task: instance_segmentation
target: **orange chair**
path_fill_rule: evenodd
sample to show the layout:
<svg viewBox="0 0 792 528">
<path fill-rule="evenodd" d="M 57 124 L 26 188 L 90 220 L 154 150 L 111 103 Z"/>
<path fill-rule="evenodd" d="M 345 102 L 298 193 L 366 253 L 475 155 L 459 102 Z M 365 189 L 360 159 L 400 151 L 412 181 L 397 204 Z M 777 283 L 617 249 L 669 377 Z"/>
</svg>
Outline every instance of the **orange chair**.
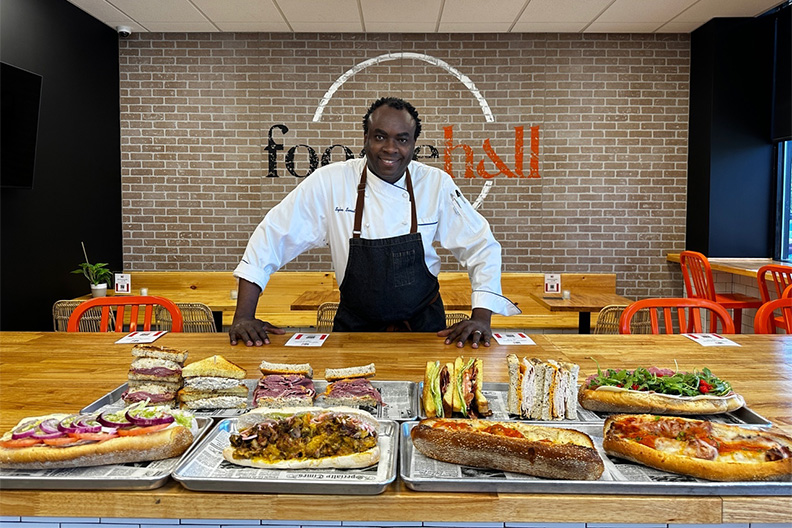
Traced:
<svg viewBox="0 0 792 528">
<path fill-rule="evenodd" d="M 113 331 L 109 324 L 111 307 L 116 307 L 114 332 L 124 332 L 124 314 L 126 306 L 130 306 L 129 315 L 129 332 L 137 331 L 140 308 L 143 307 L 143 331 L 151 330 L 153 312 L 156 305 L 164 307 L 170 314 L 172 321 L 171 332 L 183 332 L 183 317 L 177 305 L 168 299 L 156 296 L 139 296 L 115 297 L 94 298 L 86 301 L 76 307 L 68 320 L 67 332 L 79 332 L 79 323 L 82 316 L 93 307 L 101 307 L 101 317 L 99 328 L 101 332 Z"/>
<path fill-rule="evenodd" d="M 757 280 L 762 301 L 766 303 L 774 299 L 785 297 L 785 292 L 792 284 L 792 267 L 781 265 L 765 265 L 760 268 L 757 273 Z M 775 321 L 777 328 L 785 328 L 783 316 L 776 316 Z M 769 281 L 767 277 L 770 274 L 774 288 L 775 295 L 771 296 L 771 291 L 768 285 Z"/>
<path fill-rule="evenodd" d="M 683 251 L 680 255 L 680 260 L 686 291 L 687 297 L 692 298 L 704 299 L 716 302 L 725 308 L 733 310 L 734 316 L 733 320 L 737 333 L 741 333 L 742 319 L 742 309 L 749 309 L 758 308 L 763 304 L 761 299 L 738 293 L 731 293 L 719 294 L 715 292 L 714 282 L 711 267 L 706 256 L 700 253 L 692 251 Z"/>
<path fill-rule="evenodd" d="M 784 297 L 767 302 L 762 305 L 757 311 L 754 322 L 754 330 L 756 334 L 773 334 L 778 326 L 778 318 L 782 323 L 780 328 L 784 329 L 788 334 L 792 334 L 792 298 L 788 297 Z M 782 315 L 779 318 L 774 315 L 775 310 L 780 310 Z M 792 288 L 787 288 L 787 290 L 792 290 Z"/>
<path fill-rule="evenodd" d="M 674 334 L 676 329 L 681 333 L 686 327 L 688 332 L 701 333 L 703 328 L 701 311 L 708 311 L 710 320 L 710 332 L 716 332 L 718 321 L 722 328 L 721 332 L 725 334 L 735 334 L 735 326 L 729 314 L 722 305 L 706 299 L 684 298 L 656 298 L 637 301 L 629 305 L 623 312 L 619 322 L 619 334 L 630 334 L 632 319 L 641 309 L 648 309 L 652 334 Z M 659 314 L 662 314 L 663 324 L 661 328 Z"/>
</svg>

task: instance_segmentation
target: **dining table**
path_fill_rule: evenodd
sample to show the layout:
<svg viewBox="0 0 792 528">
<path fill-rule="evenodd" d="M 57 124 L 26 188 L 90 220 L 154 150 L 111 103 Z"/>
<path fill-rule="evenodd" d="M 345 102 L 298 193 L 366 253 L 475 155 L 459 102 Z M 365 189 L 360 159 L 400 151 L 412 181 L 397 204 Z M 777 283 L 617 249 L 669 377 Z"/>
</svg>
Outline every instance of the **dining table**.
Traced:
<svg viewBox="0 0 792 528">
<path fill-rule="evenodd" d="M 615 293 L 598 292 L 594 293 L 584 292 L 570 292 L 568 299 L 561 294 L 544 294 L 531 292 L 530 296 L 541 305 L 553 312 L 578 312 L 578 333 L 583 334 L 591 334 L 591 313 L 600 311 L 607 306 L 614 305 L 630 305 L 632 300 Z"/>
<path fill-rule="evenodd" d="M 792 501 L 774 495 L 686 494 L 651 494 L 637 487 L 633 493 L 604 494 L 569 492 L 562 487 L 546 492 L 501 492 L 415 491 L 397 478 L 380 494 L 368 496 L 326 494 L 252 493 L 189 490 L 172 480 L 153 490 L 85 490 L 7 489 L 0 493 L 0 515 L 38 519 L 72 514 L 78 517 L 176 519 L 252 519 L 320 521 L 394 525 L 407 521 L 447 523 L 577 523 L 706 524 L 787 523 L 792 517 Z M 375 363 L 375 380 L 422 382 L 427 361 L 448 362 L 460 355 L 482 358 L 485 382 L 507 382 L 506 356 L 510 354 L 566 361 L 580 365 L 580 381 L 604 367 L 627 368 L 654 366 L 685 370 L 708 368 L 732 384 L 734 390 L 745 398 L 747 407 L 782 431 L 792 435 L 792 336 L 746 334 L 727 336 L 734 347 L 705 347 L 683 335 L 612 335 L 532 334 L 528 344 L 508 345 L 493 341 L 490 347 L 459 348 L 430 333 L 331 333 L 318 348 L 286 346 L 293 334 L 271 335 L 271 344 L 259 347 L 231 346 L 224 334 L 168 333 L 154 343 L 187 350 L 186 364 L 218 354 L 246 370 L 246 378 L 258 379 L 260 362 L 309 362 L 318 378 L 326 369 Z M 8 430 L 24 418 L 58 412 L 74 413 L 125 383 L 132 358 L 132 345 L 117 343 L 119 333 L 0 332 L 0 429 Z"/>
</svg>

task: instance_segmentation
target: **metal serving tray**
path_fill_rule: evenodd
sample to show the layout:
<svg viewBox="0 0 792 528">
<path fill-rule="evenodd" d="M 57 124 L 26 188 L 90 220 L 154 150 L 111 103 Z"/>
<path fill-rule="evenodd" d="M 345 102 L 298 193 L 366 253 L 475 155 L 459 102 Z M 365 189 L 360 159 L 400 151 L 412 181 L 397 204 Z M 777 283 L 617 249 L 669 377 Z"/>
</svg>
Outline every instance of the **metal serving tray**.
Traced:
<svg viewBox="0 0 792 528">
<path fill-rule="evenodd" d="M 170 475 L 182 460 L 186 458 L 213 424 L 213 420 L 205 418 L 196 418 L 199 428 L 198 436 L 182 456 L 163 460 L 122 464 L 74 468 L 25 470 L 21 469 L 0 469 L 0 488 L 5 489 L 88 490 L 146 490 L 158 488 L 165 484 Z"/>
<path fill-rule="evenodd" d="M 173 478 L 188 489 L 202 491 L 265 493 L 364 495 L 375 495 L 383 492 L 389 484 L 395 480 L 399 437 L 398 424 L 393 421 L 380 421 L 379 437 L 380 457 L 378 464 L 365 469 L 318 469 L 284 470 L 254 468 L 235 465 L 224 460 L 221 451 L 230 444 L 229 436 L 236 431 L 236 417 L 222 420 L 204 439 L 201 443 L 173 472 Z"/>
<path fill-rule="evenodd" d="M 549 421 L 522 419 L 508 413 L 508 406 L 507 402 L 509 383 L 484 382 L 482 391 L 487 399 L 493 414 L 485 419 L 498 421 L 515 420 L 545 425 L 560 424 L 566 426 L 579 423 L 603 422 L 611 413 L 596 412 L 587 410 L 578 405 L 577 419 L 573 420 L 568 419 Z M 747 426 L 767 427 L 771 425 L 770 421 L 747 407 L 743 407 L 733 412 L 711 415 L 694 415 L 685 417 L 693 419 L 703 419 L 723 423 Z M 420 396 L 423 390 L 423 382 L 420 382 L 417 386 L 419 417 L 426 418 Z"/>
<path fill-rule="evenodd" d="M 416 382 L 400 381 L 379 381 L 371 380 L 372 386 L 380 392 L 384 405 L 379 405 L 375 408 L 363 408 L 379 419 L 386 420 L 404 421 L 415 420 L 418 416 L 418 411 L 420 397 Z M 217 418 L 226 418 L 238 416 L 245 413 L 254 408 L 253 403 L 253 393 L 258 383 L 259 379 L 246 379 L 242 382 L 249 388 L 247 408 L 243 409 L 227 409 L 197 410 L 192 412 L 198 417 Z M 80 412 L 89 413 L 109 409 L 119 409 L 123 408 L 122 394 L 127 390 L 129 384 L 125 383 L 83 408 Z M 314 380 L 314 384 L 317 394 L 322 394 L 328 385 L 326 380 Z M 325 407 L 322 398 L 316 398 L 314 402 L 316 406 Z"/>
<path fill-rule="evenodd" d="M 543 423 L 549 427 L 569 427 L 588 434 L 592 439 L 605 465 L 605 471 L 598 481 L 554 480 L 491 469 L 480 469 L 443 462 L 426 457 L 415 449 L 409 433 L 418 422 L 401 423 L 400 476 L 408 488 L 419 491 L 454 492 L 548 493 L 583 494 L 697 495 L 792 495 L 792 481 L 776 482 L 716 482 L 660 471 L 620 459 L 607 457 L 602 447 L 602 426 L 598 424 L 578 424 L 570 427 L 569 424 Z"/>
</svg>

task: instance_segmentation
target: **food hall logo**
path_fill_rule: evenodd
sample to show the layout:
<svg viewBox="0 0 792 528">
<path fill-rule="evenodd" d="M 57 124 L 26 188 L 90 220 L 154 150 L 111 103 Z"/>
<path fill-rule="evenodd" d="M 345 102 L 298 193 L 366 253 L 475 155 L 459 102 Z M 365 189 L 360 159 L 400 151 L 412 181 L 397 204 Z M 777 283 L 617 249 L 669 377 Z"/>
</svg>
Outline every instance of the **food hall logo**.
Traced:
<svg viewBox="0 0 792 528">
<path fill-rule="evenodd" d="M 487 158 L 493 162 L 499 172 L 491 173 L 484 168 L 486 158 L 482 158 L 476 165 L 473 149 L 470 145 L 459 143 L 454 145 L 453 126 L 444 127 L 444 145 L 443 150 L 444 170 L 452 176 L 456 176 L 452 160 L 452 153 L 459 148 L 463 151 L 465 160 L 464 178 L 475 178 L 476 173 L 485 180 L 502 174 L 510 178 L 539 178 L 538 158 L 539 150 L 539 126 L 530 126 L 528 174 L 524 172 L 525 142 L 523 125 L 515 127 L 514 146 L 515 167 L 509 167 L 495 151 L 489 138 L 485 139 L 482 146 Z M 369 66 L 388 61 L 405 59 L 420 60 L 441 68 L 455 77 L 467 88 L 478 102 L 486 121 L 491 123 L 495 120 L 487 102 L 469 78 L 447 63 L 437 58 L 424 54 L 405 52 L 385 54 L 359 63 L 341 75 L 325 94 L 318 105 L 312 122 L 320 122 L 325 108 L 331 100 L 333 95 L 348 79 Z M 288 149 L 285 154 L 285 165 L 288 173 L 296 177 L 306 177 L 319 167 L 330 163 L 333 152 L 338 149 L 342 151 L 347 160 L 356 156 L 347 146 L 338 144 L 332 145 L 323 150 L 320 157 L 316 150 L 309 145 L 299 144 Z M 285 150 L 284 144 L 274 137 L 273 131 L 278 130 L 283 137 L 289 132 L 288 126 L 281 124 L 277 124 L 269 127 L 267 144 L 264 148 L 268 153 L 268 170 L 267 177 L 278 177 L 278 152 Z M 432 145 L 417 145 L 413 159 L 440 159 L 439 149 Z M 295 156 L 302 150 L 307 151 L 309 168 L 307 174 L 297 174 L 295 167 Z M 357 156 L 364 156 L 362 150 Z"/>
</svg>

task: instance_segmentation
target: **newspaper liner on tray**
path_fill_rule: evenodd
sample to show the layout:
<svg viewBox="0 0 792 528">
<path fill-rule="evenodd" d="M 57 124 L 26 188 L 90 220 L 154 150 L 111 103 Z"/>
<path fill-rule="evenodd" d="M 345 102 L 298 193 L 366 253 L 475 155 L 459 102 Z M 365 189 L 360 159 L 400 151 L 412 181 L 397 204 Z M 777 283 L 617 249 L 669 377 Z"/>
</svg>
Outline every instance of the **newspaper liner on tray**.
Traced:
<svg viewBox="0 0 792 528">
<path fill-rule="evenodd" d="M 236 465 L 226 461 L 222 455 L 222 450 L 230 444 L 229 436 L 236 431 L 236 418 L 229 418 L 220 422 L 176 469 L 171 476 L 186 488 L 192 490 L 230 492 L 366 495 L 375 495 L 383 492 L 389 484 L 395 480 L 399 437 L 398 427 L 395 421 L 379 421 L 379 436 L 380 458 L 378 463 L 368 468 L 356 469 L 310 469 L 288 470 L 255 468 Z"/>
<path fill-rule="evenodd" d="M 163 485 L 181 461 L 186 458 L 213 423 L 211 419 L 203 418 L 196 418 L 199 430 L 190 447 L 180 456 L 162 460 L 98 466 L 52 469 L 0 469 L 0 489 L 62 489 L 137 490 L 154 489 Z"/>
<path fill-rule="evenodd" d="M 376 409 L 366 408 L 376 419 L 401 421 L 412 420 L 418 417 L 419 397 L 418 387 L 415 382 L 401 381 L 388 381 L 370 380 L 374 388 L 379 391 L 385 405 L 378 405 Z M 259 379 L 246 379 L 242 382 L 248 387 L 248 395 L 247 408 L 241 409 L 229 409 L 197 410 L 191 412 L 197 417 L 220 418 L 227 418 L 241 415 L 255 408 L 253 404 L 253 393 L 258 383 Z M 109 409 L 122 409 L 124 404 L 121 398 L 127 387 L 125 383 L 82 409 L 81 412 L 86 413 Z M 325 391 L 327 384 L 326 380 L 313 380 L 318 396 Z M 314 406 L 324 406 L 321 398 L 317 397 Z"/>
<path fill-rule="evenodd" d="M 583 432 L 590 436 L 605 466 L 602 477 L 596 481 L 554 480 L 498 470 L 470 467 L 439 461 L 425 456 L 413 447 L 410 432 L 417 422 L 402 423 L 402 433 L 400 459 L 400 476 L 408 488 L 419 491 L 454 492 L 572 493 L 577 494 L 636 494 L 659 495 L 789 495 L 792 491 L 792 481 L 776 482 L 717 482 L 661 471 L 621 459 L 607 457 L 602 446 L 603 436 L 602 424 L 568 424 L 556 422 L 543 422 L 542 425 L 570 428 Z"/>
</svg>

